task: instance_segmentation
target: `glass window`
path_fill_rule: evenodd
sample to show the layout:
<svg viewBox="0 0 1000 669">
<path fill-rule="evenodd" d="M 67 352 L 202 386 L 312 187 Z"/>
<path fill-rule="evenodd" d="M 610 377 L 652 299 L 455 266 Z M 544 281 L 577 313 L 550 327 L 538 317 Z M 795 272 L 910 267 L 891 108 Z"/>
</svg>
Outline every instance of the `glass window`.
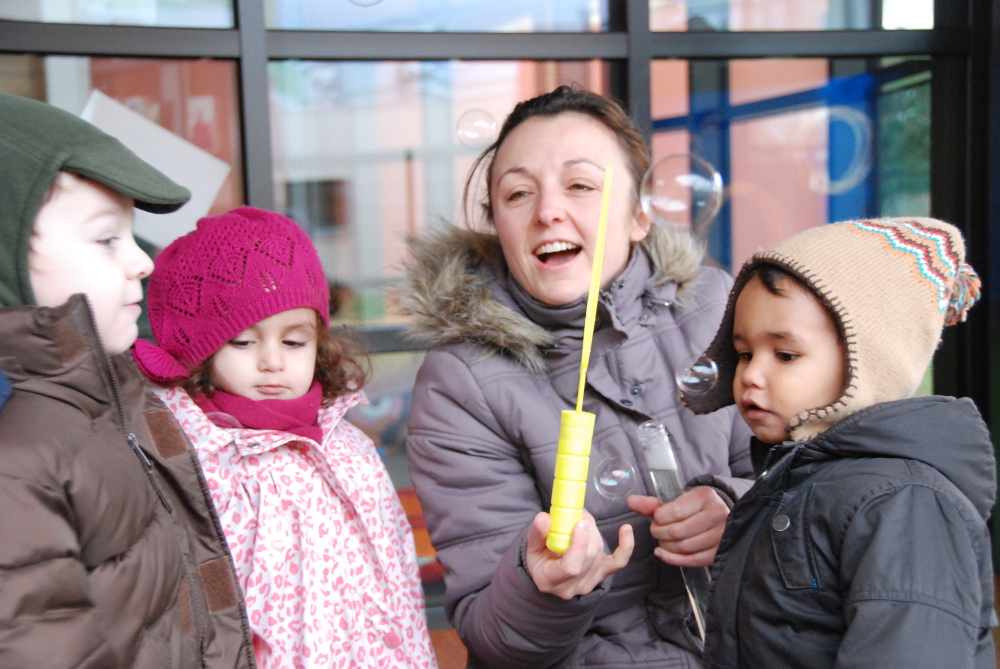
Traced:
<svg viewBox="0 0 1000 669">
<path fill-rule="evenodd" d="M 234 28 L 233 0 L 0 0 L 0 19 L 61 23 L 114 24 L 172 27 Z"/>
<path fill-rule="evenodd" d="M 222 213 L 243 204 L 242 150 L 235 62 L 209 59 L 183 60 L 100 58 L 61 56 L 0 55 L 0 90 L 47 102 L 75 114 L 82 111 L 92 91 L 98 90 L 229 164 L 231 170 L 210 210 L 210 214 Z"/>
<path fill-rule="evenodd" d="M 266 21 L 269 28 L 288 29 L 377 31 L 453 31 L 476 32 L 599 32 L 607 30 L 607 0 L 509 0 L 503 3 L 492 0 L 411 0 L 407 2 L 368 0 L 265 0 Z"/>
<path fill-rule="evenodd" d="M 344 62 L 283 61 L 270 64 L 276 210 L 288 214 L 311 233 L 340 306 L 336 321 L 355 324 L 398 324 L 406 322 L 386 289 L 400 282 L 406 253 L 405 238 L 434 225 L 463 222 L 462 202 L 467 174 L 478 154 L 495 138 L 499 126 L 516 103 L 562 84 L 576 84 L 601 93 L 608 91 L 606 63 L 598 61 Z"/>
<path fill-rule="evenodd" d="M 933 27 L 933 0 L 814 0 L 649 0 L 650 16 L 650 29 L 654 31 L 778 31 L 868 29 L 883 27 L 889 29 L 917 29 Z M 877 16 L 881 5 L 881 17 Z"/>
<path fill-rule="evenodd" d="M 795 232 L 832 221 L 875 215 L 920 216 L 930 212 L 930 60 L 912 59 L 859 60 L 787 59 L 715 61 L 653 61 L 651 69 L 654 159 L 681 152 L 691 152 L 712 163 L 725 179 L 725 204 L 707 232 L 710 255 L 722 266 L 735 269 L 759 248 L 767 248 Z"/>
</svg>

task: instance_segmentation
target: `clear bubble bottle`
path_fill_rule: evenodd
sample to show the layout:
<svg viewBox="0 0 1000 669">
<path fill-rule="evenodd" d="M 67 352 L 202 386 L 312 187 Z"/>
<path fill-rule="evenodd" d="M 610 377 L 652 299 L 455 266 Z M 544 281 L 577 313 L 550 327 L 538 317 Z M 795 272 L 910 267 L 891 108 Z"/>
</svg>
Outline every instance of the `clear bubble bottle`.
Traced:
<svg viewBox="0 0 1000 669">
<path fill-rule="evenodd" d="M 643 446 L 655 493 L 659 500 L 663 503 L 671 502 L 684 493 L 684 485 L 668 433 L 661 423 L 654 421 L 646 421 L 637 427 L 640 442 Z M 701 638 L 705 640 L 705 617 L 711 582 L 708 567 L 680 567 L 682 576 L 687 590 Z"/>
</svg>

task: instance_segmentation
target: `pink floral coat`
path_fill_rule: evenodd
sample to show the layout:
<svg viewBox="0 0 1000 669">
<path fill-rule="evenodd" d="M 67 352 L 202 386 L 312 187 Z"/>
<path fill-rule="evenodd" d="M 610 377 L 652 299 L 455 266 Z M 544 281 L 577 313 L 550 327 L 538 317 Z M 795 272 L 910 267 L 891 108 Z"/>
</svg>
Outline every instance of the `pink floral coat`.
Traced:
<svg viewBox="0 0 1000 669">
<path fill-rule="evenodd" d="M 183 389 L 156 389 L 195 446 L 227 539 L 246 601 L 258 665 L 261 669 L 354 667 L 423 669 L 437 667 L 429 636 L 411 529 L 386 470 L 370 438 L 342 418 L 347 410 L 365 399 L 362 392 L 343 396 L 319 413 L 324 444 L 282 431 L 220 428 L 209 421 Z"/>
</svg>

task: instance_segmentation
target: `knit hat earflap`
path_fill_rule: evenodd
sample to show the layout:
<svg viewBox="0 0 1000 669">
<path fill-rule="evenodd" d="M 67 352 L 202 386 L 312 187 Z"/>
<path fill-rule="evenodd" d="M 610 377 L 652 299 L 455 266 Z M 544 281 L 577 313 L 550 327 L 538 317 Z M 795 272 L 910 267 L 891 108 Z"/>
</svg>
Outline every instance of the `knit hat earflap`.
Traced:
<svg viewBox="0 0 1000 669">
<path fill-rule="evenodd" d="M 701 396 L 681 395 L 685 405 L 695 414 L 705 414 L 733 404 L 733 381 L 739 360 L 732 341 L 736 300 L 757 266 L 767 263 L 781 268 L 810 288 L 832 315 L 843 340 L 847 357 L 844 393 L 831 404 L 803 411 L 791 420 L 788 430 L 792 440 L 810 440 L 852 413 L 875 404 L 910 397 L 917 390 L 939 342 L 943 327 L 965 320 L 967 312 L 980 296 L 980 279 L 965 261 L 965 243 L 957 227 L 932 218 L 882 218 L 834 223 L 806 230 L 787 239 L 770 250 L 757 253 L 744 264 L 734 283 L 720 329 L 705 355 L 717 363 L 720 378 L 713 388 Z"/>
<path fill-rule="evenodd" d="M 150 324 L 159 347 L 139 339 L 133 349 L 133 356 L 145 375 L 157 383 L 165 384 L 183 379 L 236 335 L 262 320 L 287 310 L 306 307 L 314 309 L 320 316 L 324 326 L 329 326 L 329 287 L 317 253 L 305 231 L 294 222 L 280 214 L 249 207 L 242 207 L 223 214 L 200 219 L 195 230 L 171 243 L 156 259 L 148 287 L 148 304 Z"/>
</svg>

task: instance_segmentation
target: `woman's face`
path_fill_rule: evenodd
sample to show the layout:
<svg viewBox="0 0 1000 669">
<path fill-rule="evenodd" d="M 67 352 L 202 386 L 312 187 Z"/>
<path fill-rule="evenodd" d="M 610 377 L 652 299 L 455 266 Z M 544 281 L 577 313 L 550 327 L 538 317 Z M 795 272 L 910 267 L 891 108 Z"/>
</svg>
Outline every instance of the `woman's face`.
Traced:
<svg viewBox="0 0 1000 669">
<path fill-rule="evenodd" d="M 507 264 L 515 279 L 531 295 L 543 303 L 556 306 L 570 303 L 588 293 L 599 221 L 605 170 L 608 163 L 614 167 L 601 282 L 607 284 L 625 268 L 629 258 L 630 243 L 644 239 L 649 228 L 637 218 L 633 179 L 626 156 L 616 135 L 602 123 L 584 114 L 570 112 L 551 117 L 534 117 L 522 123 L 511 132 L 497 151 L 492 170 L 492 205 L 495 225 Z"/>
</svg>

